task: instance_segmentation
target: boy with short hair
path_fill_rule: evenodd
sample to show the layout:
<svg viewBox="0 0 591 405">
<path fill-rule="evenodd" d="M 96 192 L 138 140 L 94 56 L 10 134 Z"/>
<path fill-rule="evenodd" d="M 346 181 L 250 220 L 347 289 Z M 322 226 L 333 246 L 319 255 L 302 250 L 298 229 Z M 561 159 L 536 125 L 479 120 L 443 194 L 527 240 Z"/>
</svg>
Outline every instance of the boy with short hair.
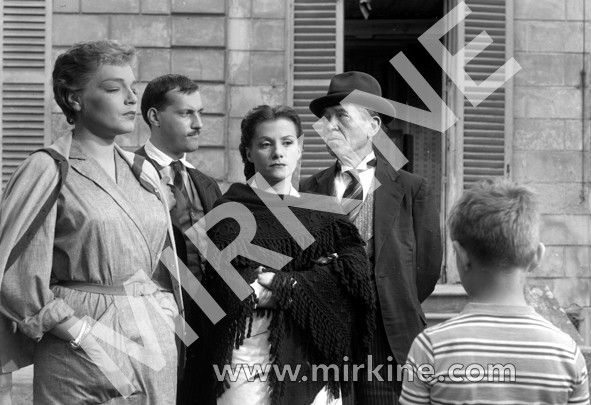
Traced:
<svg viewBox="0 0 591 405">
<path fill-rule="evenodd" d="M 536 197 L 529 189 L 502 179 L 495 180 L 489 179 L 480 182 L 462 196 L 452 209 L 448 224 L 455 252 L 460 279 L 471 301 L 459 316 L 424 331 L 414 340 L 407 361 L 407 371 L 403 385 L 401 404 L 589 404 L 589 391 L 585 361 L 574 340 L 547 321 L 526 304 L 523 292 L 527 274 L 538 266 L 546 248 L 539 241 L 539 212 Z"/>
</svg>

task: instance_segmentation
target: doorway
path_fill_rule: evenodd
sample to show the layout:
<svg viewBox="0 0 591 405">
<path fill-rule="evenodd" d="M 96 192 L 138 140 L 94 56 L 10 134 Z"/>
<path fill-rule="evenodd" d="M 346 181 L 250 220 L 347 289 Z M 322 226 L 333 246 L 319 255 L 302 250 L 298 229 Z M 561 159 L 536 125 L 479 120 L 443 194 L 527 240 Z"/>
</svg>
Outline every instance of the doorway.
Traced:
<svg viewBox="0 0 591 405">
<path fill-rule="evenodd" d="M 435 91 L 442 97 L 444 92 L 443 71 L 437 63 L 418 41 L 418 37 L 444 15 L 444 0 L 424 0 L 420 2 L 409 0 L 374 0 L 370 2 L 371 9 L 367 20 L 362 14 L 359 0 L 344 0 L 344 26 L 343 65 L 344 71 L 361 71 L 370 74 L 378 80 L 385 98 L 422 109 L 428 109 L 417 95 L 389 62 L 398 52 L 403 52 Z M 409 161 L 403 169 L 426 178 L 430 186 L 434 201 L 440 202 L 440 213 L 445 213 L 443 193 L 445 192 L 443 185 L 445 157 L 443 133 L 397 119 L 393 119 L 386 128 L 386 132 Z M 440 282 L 446 282 L 446 275 L 444 271 Z"/>
<path fill-rule="evenodd" d="M 404 53 L 436 92 L 441 96 L 443 92 L 441 68 L 418 41 L 418 37 L 443 16 L 444 8 L 443 0 L 424 0 L 420 2 L 409 0 L 374 0 L 370 2 L 371 9 L 368 20 L 362 14 L 359 0 L 346 0 L 344 4 L 344 71 L 361 71 L 370 74 L 377 79 L 381 86 L 385 98 L 426 110 L 424 104 L 390 63 L 390 59 L 400 52 Z M 442 133 L 396 119 L 387 126 L 387 134 L 410 161 L 403 169 L 426 178 L 436 201 L 441 201 L 442 185 Z"/>
</svg>

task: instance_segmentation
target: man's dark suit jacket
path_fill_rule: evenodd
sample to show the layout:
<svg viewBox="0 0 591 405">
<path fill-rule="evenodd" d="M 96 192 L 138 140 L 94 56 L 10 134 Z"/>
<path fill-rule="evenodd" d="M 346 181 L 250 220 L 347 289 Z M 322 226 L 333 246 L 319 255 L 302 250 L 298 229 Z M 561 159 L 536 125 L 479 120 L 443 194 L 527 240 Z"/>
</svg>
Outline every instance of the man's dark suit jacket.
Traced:
<svg viewBox="0 0 591 405">
<path fill-rule="evenodd" d="M 207 357 L 208 336 L 213 325 L 183 289 L 183 296 L 186 312 L 185 318 L 187 322 L 199 335 L 199 339 L 187 349 L 187 361 L 183 375 L 178 375 L 183 379 L 180 384 L 177 403 L 185 405 L 196 403 L 205 404 L 215 404 L 215 397 L 213 388 L 206 385 L 209 380 L 207 376 L 211 362 Z M 196 189 L 204 210 L 204 215 L 211 211 L 216 200 L 223 194 L 215 180 L 196 169 L 186 169 Z M 186 264 L 187 260 L 187 252 L 182 231 L 173 226 L 177 256 Z M 159 165 L 150 158 L 142 145 L 135 153 L 143 157 L 160 170 Z"/>
<path fill-rule="evenodd" d="M 212 209 L 215 202 L 222 194 L 220 188 L 215 180 L 196 169 L 187 168 L 187 171 L 196 189 L 204 210 L 204 216 Z M 177 253 L 180 258 L 186 263 L 187 254 L 181 231 L 175 228 L 174 230 L 176 243 Z M 143 157 L 155 166 L 157 170 L 161 169 L 158 164 L 151 159 L 147 154 L 143 146 L 134 153 Z"/>
<path fill-rule="evenodd" d="M 375 264 L 374 269 L 378 298 L 384 325 L 390 346 L 398 364 L 404 364 L 412 341 L 426 325 L 425 317 L 420 305 L 432 292 L 439 277 L 442 257 L 439 213 L 433 202 L 425 178 L 400 170 L 396 170 L 376 151 L 377 163 L 375 176 L 381 185 L 375 190 L 374 227 Z M 334 180 L 337 166 L 332 166 L 302 181 L 300 185 L 300 191 L 334 196 Z"/>
</svg>

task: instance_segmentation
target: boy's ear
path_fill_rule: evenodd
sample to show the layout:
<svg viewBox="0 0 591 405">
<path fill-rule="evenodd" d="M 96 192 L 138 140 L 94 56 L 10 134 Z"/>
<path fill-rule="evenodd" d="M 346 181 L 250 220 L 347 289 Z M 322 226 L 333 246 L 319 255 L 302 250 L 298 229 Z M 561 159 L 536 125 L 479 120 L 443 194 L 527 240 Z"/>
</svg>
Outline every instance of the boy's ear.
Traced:
<svg viewBox="0 0 591 405">
<path fill-rule="evenodd" d="M 464 271 L 469 269 L 471 263 L 470 258 L 465 248 L 457 241 L 452 241 L 453 246 L 456 253 L 456 260 L 458 267 L 460 267 Z"/>
<path fill-rule="evenodd" d="M 527 268 L 527 272 L 530 272 L 537 268 L 543 259 L 545 252 L 545 245 L 539 241 L 534 257 Z"/>
</svg>

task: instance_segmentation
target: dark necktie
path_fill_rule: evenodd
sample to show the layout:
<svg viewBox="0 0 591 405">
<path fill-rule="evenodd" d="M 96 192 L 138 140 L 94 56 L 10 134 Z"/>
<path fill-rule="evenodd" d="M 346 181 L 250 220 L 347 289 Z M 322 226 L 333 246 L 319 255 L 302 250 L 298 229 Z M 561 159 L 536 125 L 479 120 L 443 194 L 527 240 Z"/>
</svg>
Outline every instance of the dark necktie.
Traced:
<svg viewBox="0 0 591 405">
<path fill-rule="evenodd" d="M 343 194 L 343 199 L 341 204 L 345 213 L 347 213 L 351 221 L 354 221 L 358 214 L 361 208 L 363 200 L 363 189 L 359 175 L 359 170 L 355 169 L 351 169 L 344 173 L 349 175 L 351 179 Z M 376 163 L 376 159 L 375 158 L 367 162 L 367 167 L 375 167 Z M 340 170 L 340 165 L 338 165 L 338 169 Z M 349 198 L 349 201 L 344 200 Z"/>
<path fill-rule="evenodd" d="M 183 179 L 182 172 L 184 169 L 184 165 L 178 160 L 171 162 L 170 166 L 174 175 L 173 182 L 173 188 L 172 188 L 175 199 L 177 201 L 177 205 L 186 206 L 190 203 L 190 199 Z"/>
<path fill-rule="evenodd" d="M 363 188 L 359 177 L 359 173 L 356 169 L 352 169 L 344 173 L 349 175 L 351 179 L 348 185 L 343 194 L 342 199 L 342 206 L 344 210 L 348 215 L 352 222 L 356 217 L 363 201 Z"/>
<path fill-rule="evenodd" d="M 182 171 L 186 169 L 182 163 L 178 160 L 171 162 L 170 166 L 174 174 L 172 191 L 175 198 L 176 204 L 175 209 L 180 210 L 170 214 L 172 214 L 173 223 L 180 231 L 185 232 L 184 225 L 178 222 L 175 225 L 175 221 L 178 221 L 178 217 L 175 218 L 176 214 L 183 218 L 184 213 L 179 211 L 187 210 L 186 211 L 188 215 L 190 210 L 191 219 L 196 217 L 193 217 L 195 205 L 199 205 L 198 197 L 195 197 L 195 201 L 191 202 L 185 183 L 183 179 Z M 184 256 L 180 256 L 185 264 L 192 266 L 199 266 L 199 273 L 196 274 L 200 281 L 201 280 L 205 270 L 205 259 L 201 251 L 202 247 L 198 247 L 197 256 L 193 259 L 188 254 L 190 249 L 185 249 Z M 185 238 L 185 243 L 192 243 Z M 192 261 L 197 259 L 196 263 Z"/>
</svg>

